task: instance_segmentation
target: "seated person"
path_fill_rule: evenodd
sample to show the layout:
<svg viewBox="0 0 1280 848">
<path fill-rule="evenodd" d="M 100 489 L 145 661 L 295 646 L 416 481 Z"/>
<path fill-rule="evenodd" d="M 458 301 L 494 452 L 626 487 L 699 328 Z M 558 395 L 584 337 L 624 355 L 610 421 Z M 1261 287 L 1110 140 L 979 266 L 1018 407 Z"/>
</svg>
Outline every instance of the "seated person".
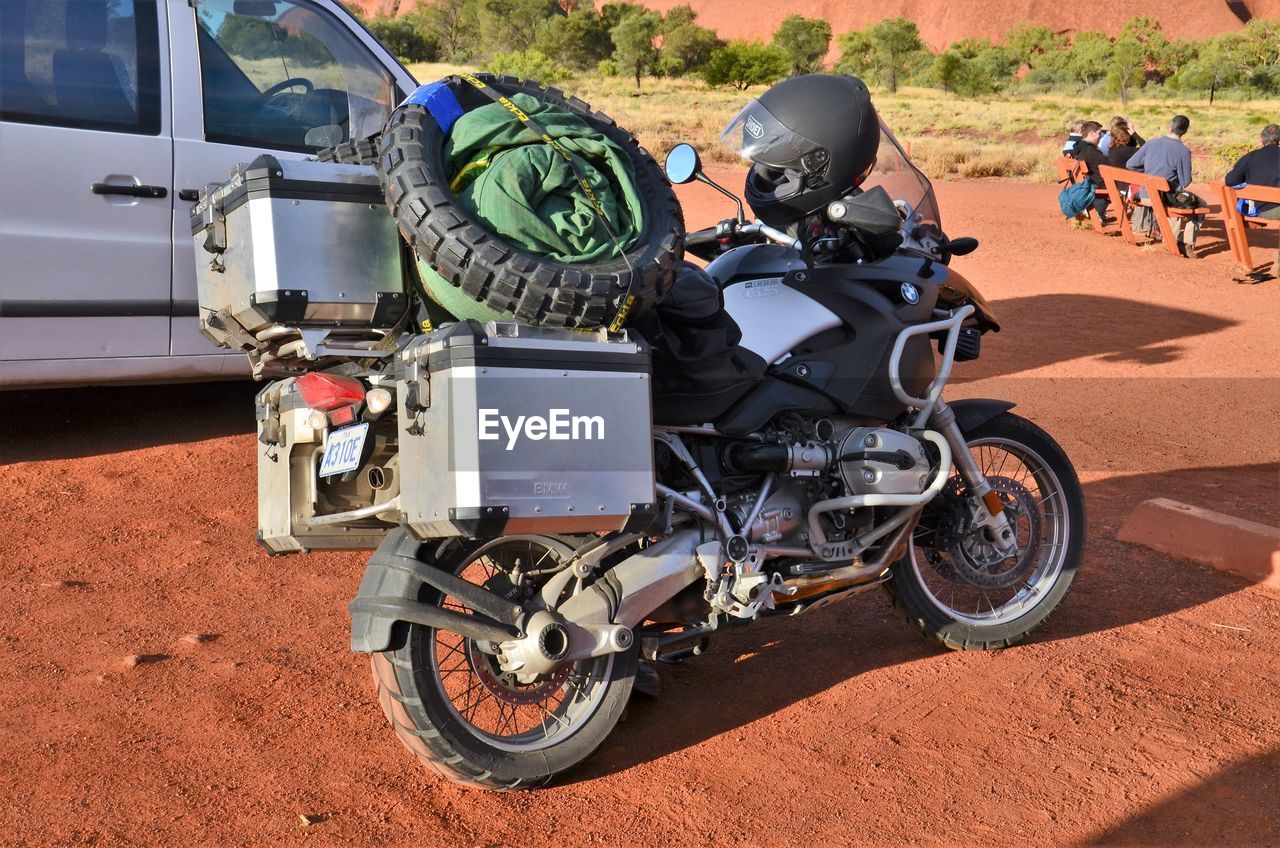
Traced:
<svg viewBox="0 0 1280 848">
<path fill-rule="evenodd" d="M 1189 128 L 1190 121 L 1185 115 L 1177 115 L 1171 120 L 1169 134 L 1147 142 L 1127 161 L 1126 168 L 1165 178 L 1171 189 L 1162 197 L 1167 206 L 1175 208 L 1196 208 L 1203 205 L 1198 197 L 1189 190 L 1192 179 L 1192 164 L 1190 150 L 1182 140 Z M 1202 217 L 1198 215 L 1188 216 L 1172 215 L 1170 222 L 1185 255 L 1190 258 L 1197 257 L 1195 243 Z M 1184 225 L 1188 232 L 1184 239 Z"/>
<path fill-rule="evenodd" d="M 1243 156 L 1227 174 L 1224 181 L 1229 185 L 1236 186 L 1243 184 L 1276 187 L 1280 187 L 1280 126 L 1271 123 L 1261 131 L 1261 146 Z M 1280 220 L 1280 204 L 1257 202 L 1255 216 L 1272 220 Z"/>
<path fill-rule="evenodd" d="M 1132 128 L 1132 124 L 1121 118 L 1113 119 L 1112 127 L 1109 132 L 1103 135 L 1102 142 L 1111 142 L 1104 147 L 1101 143 L 1098 148 L 1104 151 L 1107 157 L 1107 164 L 1119 168 L 1124 168 L 1129 160 L 1145 142 Z M 1121 184 L 1117 188 L 1127 197 L 1129 193 L 1129 184 Z M 1123 124 L 1115 123 L 1123 120 Z"/>
<path fill-rule="evenodd" d="M 1063 155 L 1074 157 L 1077 144 L 1081 137 L 1081 127 L 1085 122 L 1081 119 L 1076 119 L 1069 123 L 1069 135 L 1067 139 L 1064 143 L 1061 151 Z"/>
<path fill-rule="evenodd" d="M 1081 137 L 1076 146 L 1075 158 L 1086 163 L 1088 179 L 1095 185 L 1095 190 L 1104 188 L 1105 184 L 1099 170 L 1100 164 L 1106 164 L 1107 160 L 1098 147 L 1098 142 L 1102 133 L 1102 125 L 1094 121 L 1084 121 L 1081 127 Z M 1109 205 L 1109 199 L 1097 195 L 1093 202 L 1100 219 L 1105 220 L 1105 212 Z"/>
<path fill-rule="evenodd" d="M 1123 126 L 1114 124 L 1109 132 L 1103 137 L 1103 141 L 1108 141 L 1107 150 L 1104 151 L 1107 158 L 1107 164 L 1120 168 L 1125 168 L 1128 162 L 1145 141 L 1137 133 L 1132 131 L 1132 125 Z"/>
</svg>

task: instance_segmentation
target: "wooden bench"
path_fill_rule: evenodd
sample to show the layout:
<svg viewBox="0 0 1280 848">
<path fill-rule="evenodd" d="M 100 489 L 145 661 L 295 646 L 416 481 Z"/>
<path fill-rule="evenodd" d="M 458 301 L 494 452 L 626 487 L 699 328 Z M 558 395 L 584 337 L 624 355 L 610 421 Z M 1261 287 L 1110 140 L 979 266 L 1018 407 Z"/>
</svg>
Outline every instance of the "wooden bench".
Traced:
<svg viewBox="0 0 1280 848">
<path fill-rule="evenodd" d="M 1087 178 L 1087 166 L 1085 162 L 1063 155 L 1056 160 L 1055 165 L 1059 184 L 1064 188 Z M 1103 224 L 1094 207 L 1090 204 L 1075 220 L 1087 220 L 1093 228 L 1099 232 L 1103 232 Z M 1110 197 L 1105 189 L 1094 189 L 1097 197 Z"/>
<path fill-rule="evenodd" d="M 1232 254 L 1238 263 L 1247 271 L 1252 271 L 1255 267 L 1253 261 L 1247 235 L 1249 229 L 1280 229 L 1280 220 L 1244 216 L 1237 208 L 1237 201 L 1243 199 L 1266 203 L 1280 203 L 1280 188 L 1263 186 L 1247 186 L 1241 189 L 1237 189 L 1223 183 L 1215 184 L 1222 202 L 1222 216 Z"/>
<path fill-rule="evenodd" d="M 1163 242 L 1167 250 L 1175 255 L 1180 255 L 1170 217 L 1190 218 L 1194 215 L 1208 215 L 1211 209 L 1203 206 L 1192 209 L 1166 206 L 1162 193 L 1170 190 L 1168 179 L 1103 164 L 1099 169 L 1111 197 L 1118 199 L 1121 207 L 1118 214 L 1122 234 L 1127 242 L 1137 245 L 1138 239 L 1132 228 L 1129 212 L 1137 206 L 1149 207 L 1160 230 Z M 1128 184 L 1129 190 L 1126 194 L 1119 187 L 1121 183 Z M 1137 188 L 1146 189 L 1146 197 L 1138 195 Z"/>
</svg>

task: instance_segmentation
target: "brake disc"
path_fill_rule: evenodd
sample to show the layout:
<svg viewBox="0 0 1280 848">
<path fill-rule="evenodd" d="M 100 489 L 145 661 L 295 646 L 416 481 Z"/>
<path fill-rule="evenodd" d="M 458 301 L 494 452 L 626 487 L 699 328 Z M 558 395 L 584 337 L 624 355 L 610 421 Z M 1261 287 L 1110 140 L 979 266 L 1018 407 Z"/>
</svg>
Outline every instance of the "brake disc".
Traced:
<svg viewBox="0 0 1280 848">
<path fill-rule="evenodd" d="M 1010 525 L 1018 536 L 1023 536 L 1018 530 L 1025 524 L 1027 535 L 1016 556 L 1007 557 L 981 535 L 979 530 L 969 525 L 966 532 L 947 549 L 951 566 L 959 578 L 965 582 L 983 589 L 1001 589 L 1013 586 L 1029 574 L 1038 558 L 1041 542 L 1042 511 L 1032 492 L 1015 480 L 1003 477 L 989 477 L 989 483 L 1000 498 Z"/>
<path fill-rule="evenodd" d="M 570 676 L 574 663 L 562 663 L 548 674 L 541 676 L 529 684 L 520 683 L 515 673 L 502 670 L 495 656 L 481 652 L 475 642 L 467 639 L 467 660 L 482 686 L 501 702 L 513 705 L 541 704 L 561 689 Z"/>
</svg>

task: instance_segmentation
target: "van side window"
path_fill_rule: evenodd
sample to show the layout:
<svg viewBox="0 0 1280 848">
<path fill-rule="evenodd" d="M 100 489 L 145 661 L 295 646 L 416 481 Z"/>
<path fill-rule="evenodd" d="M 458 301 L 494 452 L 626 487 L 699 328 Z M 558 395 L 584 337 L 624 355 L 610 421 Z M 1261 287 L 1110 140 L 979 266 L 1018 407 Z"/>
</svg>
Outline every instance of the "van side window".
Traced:
<svg viewBox="0 0 1280 848">
<path fill-rule="evenodd" d="M 0 0 L 0 119 L 17 122 L 153 135 L 160 132 L 160 79 L 157 7 L 154 0 Z"/>
<path fill-rule="evenodd" d="M 196 4 L 206 140 L 308 152 L 379 132 L 391 112 L 395 82 L 354 35 L 324 10 L 299 0 L 202 0 Z"/>
</svg>

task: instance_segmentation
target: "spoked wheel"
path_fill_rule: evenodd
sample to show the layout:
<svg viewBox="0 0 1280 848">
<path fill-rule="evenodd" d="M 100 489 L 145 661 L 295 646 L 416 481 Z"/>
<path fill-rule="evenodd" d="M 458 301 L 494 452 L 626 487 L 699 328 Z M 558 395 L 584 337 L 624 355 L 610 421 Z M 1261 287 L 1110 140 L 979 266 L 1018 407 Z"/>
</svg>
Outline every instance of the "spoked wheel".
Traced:
<svg viewBox="0 0 1280 848">
<path fill-rule="evenodd" d="M 598 747 L 620 718 L 634 684 L 637 651 L 560 664 L 544 675 L 521 677 L 504 670 L 487 647 L 457 634 L 411 624 L 403 648 L 373 655 L 373 670 L 383 708 L 401 740 L 422 762 L 451 780 L 490 789 L 510 789 L 540 785 L 584 760 Z M 511 600 L 529 601 L 567 556 L 570 549 L 546 537 L 507 537 L 476 547 L 455 550 L 438 565 Z M 457 600 L 435 594 L 421 599 L 455 611 L 471 612 Z"/>
<path fill-rule="evenodd" d="M 939 495 L 924 510 L 905 557 L 894 565 L 891 592 L 902 611 L 928 638 L 950 649 L 988 649 L 1013 645 L 1042 623 L 1061 601 L 1078 570 L 1085 536 L 1085 511 L 1082 491 L 1074 470 L 1064 452 L 1042 429 L 1015 415 L 1005 413 L 966 434 L 969 450 L 1002 502 L 1017 541 L 1013 555 L 1002 554 L 974 523 L 974 504 L 958 474 L 952 477 Z"/>
</svg>

